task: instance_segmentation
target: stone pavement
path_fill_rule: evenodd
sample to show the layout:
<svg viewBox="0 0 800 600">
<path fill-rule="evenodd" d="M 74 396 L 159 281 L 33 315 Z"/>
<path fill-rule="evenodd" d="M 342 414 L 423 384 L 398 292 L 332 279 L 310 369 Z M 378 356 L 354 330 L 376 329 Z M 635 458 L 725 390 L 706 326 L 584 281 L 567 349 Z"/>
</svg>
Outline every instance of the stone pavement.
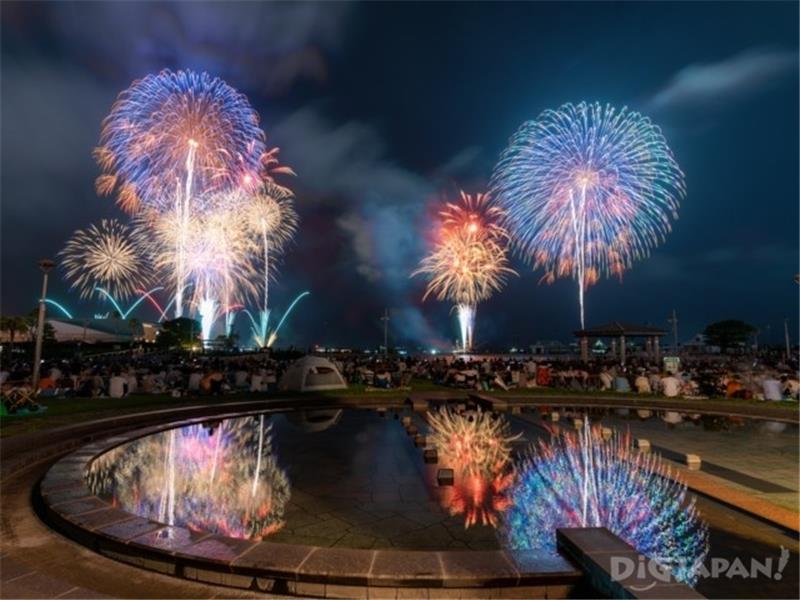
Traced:
<svg viewBox="0 0 800 600">
<path fill-rule="evenodd" d="M 771 430 L 765 422 L 746 422 L 742 425 L 731 426 L 729 430 L 709 430 L 687 420 L 671 428 L 658 417 L 645 420 L 621 418 L 617 416 L 602 417 L 602 424 L 623 432 L 630 430 L 633 437 L 650 439 L 651 444 L 681 455 L 690 453 L 699 455 L 704 463 L 712 463 L 701 470 L 725 480 L 731 485 L 756 497 L 765 499 L 784 507 L 797 511 L 800 500 L 798 426 L 789 424 L 779 424 L 782 431 Z"/>
</svg>

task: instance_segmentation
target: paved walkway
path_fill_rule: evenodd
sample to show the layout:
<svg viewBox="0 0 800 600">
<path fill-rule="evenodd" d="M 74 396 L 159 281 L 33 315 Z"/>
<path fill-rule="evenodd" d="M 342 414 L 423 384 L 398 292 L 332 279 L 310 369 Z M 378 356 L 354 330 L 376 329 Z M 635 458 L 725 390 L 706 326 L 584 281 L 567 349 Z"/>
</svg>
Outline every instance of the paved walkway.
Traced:
<svg viewBox="0 0 800 600">
<path fill-rule="evenodd" d="M 769 424 L 762 422 L 747 422 L 742 425 L 732 425 L 726 430 L 710 430 L 697 423 L 686 421 L 671 427 L 658 417 L 645 420 L 623 418 L 618 416 L 602 417 L 602 425 L 612 427 L 621 432 L 629 430 L 634 437 L 648 439 L 656 451 L 666 449 L 665 458 L 681 458 L 688 453 L 700 455 L 703 464 L 702 471 L 723 479 L 739 489 L 746 490 L 754 496 L 797 511 L 800 500 L 800 475 L 798 471 L 800 456 L 798 444 L 798 429 L 796 425 L 780 424 L 782 431 L 771 430 Z"/>
</svg>

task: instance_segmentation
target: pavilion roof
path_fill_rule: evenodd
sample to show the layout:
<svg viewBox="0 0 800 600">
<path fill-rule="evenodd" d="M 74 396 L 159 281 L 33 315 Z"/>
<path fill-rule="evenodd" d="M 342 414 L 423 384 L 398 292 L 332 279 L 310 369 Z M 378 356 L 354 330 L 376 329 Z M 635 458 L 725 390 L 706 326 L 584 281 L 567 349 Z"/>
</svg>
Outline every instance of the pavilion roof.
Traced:
<svg viewBox="0 0 800 600">
<path fill-rule="evenodd" d="M 577 337 L 615 337 L 623 335 L 632 337 L 641 336 L 661 336 L 666 335 L 666 331 L 662 329 L 649 326 L 614 321 L 606 324 L 594 327 L 582 329 L 574 332 Z"/>
</svg>

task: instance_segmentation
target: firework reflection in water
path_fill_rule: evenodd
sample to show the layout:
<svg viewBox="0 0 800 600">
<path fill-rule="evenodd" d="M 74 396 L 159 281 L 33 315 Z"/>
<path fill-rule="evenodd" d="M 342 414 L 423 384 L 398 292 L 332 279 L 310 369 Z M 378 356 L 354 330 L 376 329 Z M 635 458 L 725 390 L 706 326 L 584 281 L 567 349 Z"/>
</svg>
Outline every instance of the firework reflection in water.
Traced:
<svg viewBox="0 0 800 600">
<path fill-rule="evenodd" d="M 520 438 L 520 434 L 512 435 L 507 421 L 501 416 L 479 410 L 472 412 L 458 412 L 446 406 L 434 413 L 427 413 L 431 429 L 430 441 L 437 449 L 440 464 L 454 469 L 454 486 L 443 489 L 441 501 L 451 514 L 465 514 L 465 529 L 478 523 L 494 526 L 498 524 L 498 515 L 510 507 L 508 493 L 513 477 L 509 470 L 511 443 Z"/>
<path fill-rule="evenodd" d="M 502 530 L 507 546 L 514 550 L 533 550 L 556 553 L 556 529 L 571 527 L 605 527 L 635 548 L 638 552 L 670 568 L 676 579 L 691 584 L 696 581 L 698 570 L 708 552 L 708 529 L 697 513 L 693 499 L 687 500 L 686 486 L 672 479 L 668 468 L 658 455 L 632 449 L 630 435 L 617 435 L 606 441 L 599 427 L 591 428 L 587 423 L 581 432 L 564 434 L 549 441 L 541 441 L 516 468 L 515 480 L 509 492 L 513 504 L 503 515 Z"/>
<path fill-rule="evenodd" d="M 283 515 L 290 496 L 290 485 L 286 474 L 279 466 L 273 451 L 271 426 L 262 415 L 221 421 L 213 427 L 197 424 L 152 435 L 111 450 L 93 461 L 86 476 L 91 491 L 99 496 L 111 497 L 114 505 L 143 517 L 174 525 L 221 534 L 230 537 L 259 540 L 280 529 L 284 523 Z"/>
</svg>

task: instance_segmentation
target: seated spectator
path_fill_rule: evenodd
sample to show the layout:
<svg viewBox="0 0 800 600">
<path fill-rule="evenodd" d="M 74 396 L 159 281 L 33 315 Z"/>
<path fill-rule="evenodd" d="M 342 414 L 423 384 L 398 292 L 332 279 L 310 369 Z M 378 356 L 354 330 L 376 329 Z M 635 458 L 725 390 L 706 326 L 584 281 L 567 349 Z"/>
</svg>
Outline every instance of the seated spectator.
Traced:
<svg viewBox="0 0 800 600">
<path fill-rule="evenodd" d="M 781 382 L 771 374 L 769 374 L 762 379 L 762 384 L 764 399 L 770 401 L 779 401 L 783 399 L 783 392 Z"/>
<path fill-rule="evenodd" d="M 547 365 L 542 365 L 537 367 L 536 376 L 536 382 L 537 386 L 546 387 L 550 385 L 550 367 Z"/>
<path fill-rule="evenodd" d="M 631 392 L 630 384 L 627 377 L 621 374 L 615 378 L 614 387 L 616 392 Z"/>
<path fill-rule="evenodd" d="M 374 379 L 374 386 L 379 388 L 383 388 L 387 389 L 391 387 L 391 375 L 388 371 L 384 371 L 376 373 Z"/>
<path fill-rule="evenodd" d="M 640 371 L 634 382 L 637 393 L 642 394 L 651 394 L 652 391 L 649 378 L 645 375 L 643 371 Z"/>
<path fill-rule="evenodd" d="M 196 369 L 193 369 L 189 377 L 188 384 L 188 392 L 198 392 L 200 389 L 200 384 L 203 378 L 202 373 Z"/>
<path fill-rule="evenodd" d="M 248 374 L 246 370 L 240 368 L 235 372 L 234 379 L 234 387 L 237 389 L 246 389 L 248 386 L 247 382 Z"/>
<path fill-rule="evenodd" d="M 109 380 L 109 396 L 112 398 L 121 398 L 128 394 L 128 383 L 127 378 L 121 376 L 119 370 L 115 370 Z"/>
<path fill-rule="evenodd" d="M 150 369 L 148 373 L 143 377 L 142 386 L 143 392 L 147 394 L 155 394 L 163 392 L 163 388 L 160 377 L 155 371 L 155 369 Z"/>
<path fill-rule="evenodd" d="M 138 387 L 138 383 L 136 374 L 134 369 L 130 369 L 127 374 L 126 378 L 128 387 L 128 394 L 136 394 Z"/>
<path fill-rule="evenodd" d="M 785 395 L 790 399 L 798 399 L 800 392 L 800 381 L 796 377 L 782 376 L 783 384 L 783 390 Z"/>
<path fill-rule="evenodd" d="M 663 391 L 663 395 L 667 397 L 676 397 L 680 395 L 681 387 L 681 381 L 671 373 L 661 379 L 661 387 Z"/>
<path fill-rule="evenodd" d="M 217 395 L 221 394 L 223 381 L 224 377 L 222 372 L 217 369 L 213 369 L 203 377 L 200 382 L 200 391 L 206 394 Z"/>
<path fill-rule="evenodd" d="M 648 377 L 649 383 L 650 388 L 652 393 L 656 394 L 661 391 L 661 377 L 657 370 L 658 369 L 653 369 Z"/>
<path fill-rule="evenodd" d="M 733 377 L 729 377 L 726 387 L 726 397 L 729 398 L 737 397 L 738 394 L 743 387 L 740 381 Z"/>
<path fill-rule="evenodd" d="M 251 392 L 259 392 L 264 391 L 263 378 L 264 380 L 263 370 L 257 370 L 251 375 L 250 382 L 250 388 L 249 388 Z"/>
<path fill-rule="evenodd" d="M 613 378 L 611 373 L 605 369 L 599 374 L 600 387 L 601 391 L 606 391 L 612 389 L 613 382 Z"/>
<path fill-rule="evenodd" d="M 508 391 L 509 388 L 500 376 L 501 375 L 496 375 L 494 379 L 493 383 L 502 389 L 506 391 Z"/>
</svg>

